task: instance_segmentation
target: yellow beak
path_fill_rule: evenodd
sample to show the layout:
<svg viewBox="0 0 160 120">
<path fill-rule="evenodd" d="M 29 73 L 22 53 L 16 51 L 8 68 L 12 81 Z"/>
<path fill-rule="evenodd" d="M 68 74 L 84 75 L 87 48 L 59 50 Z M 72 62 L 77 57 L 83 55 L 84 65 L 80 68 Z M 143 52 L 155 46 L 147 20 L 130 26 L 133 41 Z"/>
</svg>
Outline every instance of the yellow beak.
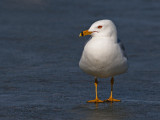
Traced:
<svg viewBox="0 0 160 120">
<path fill-rule="evenodd" d="M 82 31 L 79 35 L 79 37 L 85 36 L 88 35 L 89 35 L 93 32 L 86 30 L 84 31 Z"/>
</svg>

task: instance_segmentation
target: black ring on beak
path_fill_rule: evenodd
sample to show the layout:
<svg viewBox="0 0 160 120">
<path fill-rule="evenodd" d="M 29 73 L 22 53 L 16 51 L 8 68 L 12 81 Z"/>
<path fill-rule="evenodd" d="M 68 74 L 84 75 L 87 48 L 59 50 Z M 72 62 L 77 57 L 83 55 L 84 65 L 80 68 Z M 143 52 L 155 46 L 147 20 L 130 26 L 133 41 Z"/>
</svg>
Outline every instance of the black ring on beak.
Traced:
<svg viewBox="0 0 160 120">
<path fill-rule="evenodd" d="M 83 31 L 81 32 L 81 36 L 84 36 Z"/>
</svg>

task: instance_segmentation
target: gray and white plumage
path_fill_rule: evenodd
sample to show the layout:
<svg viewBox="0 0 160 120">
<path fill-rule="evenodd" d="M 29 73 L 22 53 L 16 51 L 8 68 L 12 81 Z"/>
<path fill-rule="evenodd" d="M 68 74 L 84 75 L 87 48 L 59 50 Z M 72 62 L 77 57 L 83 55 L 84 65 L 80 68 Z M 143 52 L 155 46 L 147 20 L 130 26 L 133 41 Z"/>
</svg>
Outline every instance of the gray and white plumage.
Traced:
<svg viewBox="0 0 160 120">
<path fill-rule="evenodd" d="M 117 37 L 117 32 L 116 27 L 112 21 L 110 20 L 101 20 L 92 24 L 88 31 L 90 31 L 92 32 L 91 36 L 93 36 L 91 38 L 86 44 L 83 51 L 82 56 L 79 63 L 80 68 L 86 73 L 96 77 L 103 78 L 112 77 L 116 75 L 121 74 L 126 72 L 128 68 L 127 57 L 125 53 L 125 50 L 123 45 Z M 102 26 L 102 28 L 97 27 L 99 26 Z"/>
<path fill-rule="evenodd" d="M 122 51 L 124 56 L 128 59 L 127 54 L 125 52 L 125 48 L 121 40 L 119 39 L 118 38 L 118 43 L 121 48 Z"/>
</svg>

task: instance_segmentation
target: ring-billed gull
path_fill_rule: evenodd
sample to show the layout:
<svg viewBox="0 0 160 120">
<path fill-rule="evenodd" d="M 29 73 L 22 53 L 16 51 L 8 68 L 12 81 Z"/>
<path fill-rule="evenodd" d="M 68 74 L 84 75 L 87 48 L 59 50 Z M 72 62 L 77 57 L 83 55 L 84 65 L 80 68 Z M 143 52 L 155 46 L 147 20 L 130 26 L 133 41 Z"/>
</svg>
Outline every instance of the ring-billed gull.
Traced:
<svg viewBox="0 0 160 120">
<path fill-rule="evenodd" d="M 112 96 L 113 87 L 114 81 L 114 76 L 121 74 L 126 72 L 128 68 L 127 59 L 126 55 L 124 51 L 124 47 L 123 45 L 117 37 L 117 32 L 116 27 L 112 21 L 110 20 L 99 20 L 92 24 L 90 28 L 89 29 L 82 32 L 81 32 L 79 36 L 91 35 L 91 37 L 89 41 L 86 44 L 83 51 L 79 64 L 80 68 L 86 73 L 95 77 L 95 86 L 96 98 L 87 102 L 101 102 L 108 101 L 112 102 L 115 101 L 119 101 L 121 100 L 114 99 Z M 111 93 L 109 99 L 107 99 L 103 101 L 98 98 L 97 92 L 97 88 L 98 82 L 97 78 L 109 78 L 107 77 L 111 77 Z"/>
</svg>

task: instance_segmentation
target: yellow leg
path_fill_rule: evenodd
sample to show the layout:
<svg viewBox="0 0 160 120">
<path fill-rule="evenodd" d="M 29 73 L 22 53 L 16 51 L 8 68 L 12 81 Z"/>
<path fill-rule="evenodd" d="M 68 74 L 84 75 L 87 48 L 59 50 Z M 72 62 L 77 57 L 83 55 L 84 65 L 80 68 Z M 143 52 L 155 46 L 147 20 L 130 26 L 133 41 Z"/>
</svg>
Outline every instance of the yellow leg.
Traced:
<svg viewBox="0 0 160 120">
<path fill-rule="evenodd" d="M 106 102 L 120 102 L 120 100 L 116 99 L 115 100 L 112 96 L 113 89 L 114 79 L 112 76 L 111 81 L 111 93 L 109 99 L 103 101 Z"/>
<path fill-rule="evenodd" d="M 104 101 L 100 100 L 99 100 L 97 92 L 98 81 L 96 77 L 95 80 L 95 88 L 96 98 L 93 100 L 86 101 L 89 103 L 102 103 Z"/>
</svg>

